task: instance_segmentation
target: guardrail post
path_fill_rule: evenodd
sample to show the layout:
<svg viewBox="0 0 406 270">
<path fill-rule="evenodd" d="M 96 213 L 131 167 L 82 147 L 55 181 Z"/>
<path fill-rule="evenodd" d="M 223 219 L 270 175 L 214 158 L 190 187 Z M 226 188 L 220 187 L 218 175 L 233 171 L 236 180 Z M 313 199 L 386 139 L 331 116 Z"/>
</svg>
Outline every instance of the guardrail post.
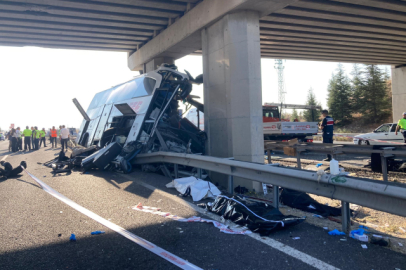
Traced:
<svg viewBox="0 0 406 270">
<path fill-rule="evenodd" d="M 228 177 L 228 192 L 232 195 L 234 191 L 233 185 L 234 187 L 233 177 L 234 176 L 230 175 Z"/>
<path fill-rule="evenodd" d="M 350 210 L 350 204 L 347 202 L 341 201 L 342 207 L 341 205 L 342 217 L 342 231 L 348 235 L 350 232 L 351 227 Z"/>
<path fill-rule="evenodd" d="M 301 152 L 299 151 L 297 151 L 297 165 L 298 169 L 301 169 L 301 161 L 300 156 Z"/>
<path fill-rule="evenodd" d="M 381 154 L 381 161 L 382 169 L 383 179 L 384 181 L 388 181 L 388 176 L 387 163 L 387 159 L 384 154 Z"/>
<path fill-rule="evenodd" d="M 197 169 L 197 174 L 199 179 L 202 179 L 202 169 L 200 168 Z"/>
<path fill-rule="evenodd" d="M 271 150 L 267 150 L 268 164 L 269 164 L 273 163 L 271 161 Z"/>
<path fill-rule="evenodd" d="M 175 179 L 178 179 L 178 164 L 174 164 L 174 175 Z"/>
<path fill-rule="evenodd" d="M 273 207 L 276 207 L 274 208 L 279 209 L 279 186 L 273 185 Z"/>
</svg>

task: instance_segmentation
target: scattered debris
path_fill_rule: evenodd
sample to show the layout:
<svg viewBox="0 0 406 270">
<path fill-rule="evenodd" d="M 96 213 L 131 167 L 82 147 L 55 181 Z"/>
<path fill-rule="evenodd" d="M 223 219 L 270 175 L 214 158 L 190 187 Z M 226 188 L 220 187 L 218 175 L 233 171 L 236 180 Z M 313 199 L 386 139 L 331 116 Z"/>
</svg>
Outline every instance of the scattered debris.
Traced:
<svg viewBox="0 0 406 270">
<path fill-rule="evenodd" d="M 162 199 L 160 199 L 156 202 L 158 203 L 162 202 Z"/>
<path fill-rule="evenodd" d="M 323 227 L 324 230 L 328 230 L 330 228 L 326 227 Z"/>
<path fill-rule="evenodd" d="M 361 245 L 363 249 L 367 249 L 367 245 L 363 244 L 361 244 Z"/>
<path fill-rule="evenodd" d="M 299 237 L 294 237 L 291 239 L 295 240 L 299 240 L 301 238 Z"/>
<path fill-rule="evenodd" d="M 340 231 L 336 229 L 333 230 L 329 232 L 328 233 L 328 234 L 333 236 L 338 235 L 347 235 L 345 233 Z"/>
<path fill-rule="evenodd" d="M 398 243 L 400 247 L 403 247 L 403 244 L 399 242 Z"/>
<path fill-rule="evenodd" d="M 374 237 L 374 235 L 371 239 L 370 243 L 372 244 L 386 247 L 389 246 L 389 242 L 387 241 L 381 237 Z"/>
<path fill-rule="evenodd" d="M 76 241 L 76 237 L 75 234 L 71 234 L 70 239 L 68 240 L 72 241 Z"/>
<path fill-rule="evenodd" d="M 322 219 L 325 219 L 325 217 L 315 214 L 312 216 L 315 217 Z"/>
<path fill-rule="evenodd" d="M 58 234 L 58 237 L 61 237 L 62 235 L 63 234 Z"/>
<path fill-rule="evenodd" d="M 186 177 L 184 178 L 178 178 L 167 184 L 167 188 L 173 185 L 183 196 L 192 196 L 193 201 L 199 201 L 205 198 L 214 198 L 222 193 L 215 185 L 210 182 L 199 179 L 195 177 Z"/>
<path fill-rule="evenodd" d="M 92 234 L 90 235 L 96 235 L 103 234 L 106 232 L 104 231 L 95 231 L 90 233 Z"/>
<path fill-rule="evenodd" d="M 364 234 L 368 233 L 370 233 L 361 228 L 367 228 L 367 227 L 360 225 L 360 228 L 356 230 L 352 230 L 350 233 L 351 237 L 360 241 L 364 242 L 368 242 L 368 236 Z"/>
<path fill-rule="evenodd" d="M 280 196 L 281 202 L 285 205 L 305 211 L 317 214 L 323 216 L 341 216 L 341 208 L 337 208 L 321 204 L 312 198 L 306 193 L 293 190 L 284 188 Z"/>
</svg>

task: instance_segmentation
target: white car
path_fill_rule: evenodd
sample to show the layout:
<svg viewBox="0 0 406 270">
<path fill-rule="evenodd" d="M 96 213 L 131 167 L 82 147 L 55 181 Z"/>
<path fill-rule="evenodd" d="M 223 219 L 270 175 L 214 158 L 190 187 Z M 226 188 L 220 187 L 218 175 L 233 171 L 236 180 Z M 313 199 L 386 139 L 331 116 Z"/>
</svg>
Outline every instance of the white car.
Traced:
<svg viewBox="0 0 406 270">
<path fill-rule="evenodd" d="M 380 126 L 376 129 L 373 132 L 364 134 L 356 135 L 353 140 L 354 145 L 355 144 L 362 145 L 394 145 L 390 143 L 392 142 L 399 143 L 403 143 L 404 139 L 402 134 L 400 131 L 396 136 L 395 134 L 397 123 L 387 123 Z M 375 140 L 379 140 L 379 141 L 375 141 Z M 381 141 L 385 141 L 383 142 L 379 142 Z"/>
</svg>

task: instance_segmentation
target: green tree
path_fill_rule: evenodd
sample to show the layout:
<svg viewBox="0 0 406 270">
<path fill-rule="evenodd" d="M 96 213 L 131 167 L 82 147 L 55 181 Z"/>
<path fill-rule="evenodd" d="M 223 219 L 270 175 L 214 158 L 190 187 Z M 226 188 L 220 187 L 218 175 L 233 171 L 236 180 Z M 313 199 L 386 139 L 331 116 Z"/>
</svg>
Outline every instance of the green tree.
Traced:
<svg viewBox="0 0 406 270">
<path fill-rule="evenodd" d="M 377 65 L 365 65 L 365 69 L 363 81 L 364 81 L 361 90 L 360 100 L 363 102 L 358 102 L 359 105 L 358 110 L 363 116 L 364 121 L 370 123 L 378 123 L 390 116 L 391 112 L 391 103 L 390 98 L 388 94 L 388 84 L 387 82 L 388 78 L 387 74 L 380 69 Z"/>
<path fill-rule="evenodd" d="M 351 84 L 352 82 L 352 99 L 353 111 L 358 113 L 357 108 L 361 107 L 362 101 L 363 89 L 364 85 L 363 74 L 363 69 L 358 64 L 354 64 L 353 69 L 351 73 L 352 77 Z"/>
<path fill-rule="evenodd" d="M 340 124 L 348 124 L 352 119 L 353 105 L 352 107 L 353 100 L 352 98 L 353 94 L 353 90 L 343 68 L 342 64 L 338 64 L 337 73 L 333 75 L 329 83 L 328 92 L 327 104 L 329 108 L 329 114 Z"/>
<path fill-rule="evenodd" d="M 290 119 L 292 123 L 295 119 L 297 119 L 299 120 L 299 115 L 296 109 L 293 109 L 292 114 Z"/>
<path fill-rule="evenodd" d="M 319 110 L 315 109 L 308 109 L 303 112 L 303 116 L 306 122 L 313 122 L 317 120 L 319 118 L 320 112 Z M 315 106 L 320 104 L 317 102 L 316 97 L 314 93 L 312 88 L 311 87 L 308 91 L 308 93 L 306 105 L 313 105 Z"/>
</svg>

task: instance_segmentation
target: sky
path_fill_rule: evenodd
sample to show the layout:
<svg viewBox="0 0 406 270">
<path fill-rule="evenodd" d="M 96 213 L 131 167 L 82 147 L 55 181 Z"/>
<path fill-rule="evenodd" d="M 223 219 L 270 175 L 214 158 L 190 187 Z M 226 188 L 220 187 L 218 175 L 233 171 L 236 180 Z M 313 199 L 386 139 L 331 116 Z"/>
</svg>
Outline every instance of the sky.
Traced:
<svg viewBox="0 0 406 270">
<path fill-rule="evenodd" d="M 76 97 L 86 111 L 95 93 L 102 91 L 137 76 L 138 72 L 130 71 L 127 66 L 127 53 L 121 52 L 51 49 L 34 47 L 0 47 L 0 128 L 7 130 L 12 122 L 23 129 L 28 125 L 48 129 L 53 126 L 65 125 L 69 127 L 80 127 L 82 117 L 71 100 Z M 328 83 L 339 63 L 326 62 L 286 60 L 284 64 L 285 87 L 286 91 L 285 104 L 305 104 L 308 90 L 312 87 L 319 102 L 326 108 L 327 89 Z M 278 83 L 274 60 L 270 59 L 261 59 L 263 102 L 278 102 Z M 187 56 L 174 62 L 182 73 L 186 69 L 195 77 L 202 73 L 202 56 Z M 200 101 L 203 101 L 203 86 L 194 85 L 193 94 L 201 97 Z M 350 76 L 353 64 L 343 64 L 346 72 Z"/>
</svg>

